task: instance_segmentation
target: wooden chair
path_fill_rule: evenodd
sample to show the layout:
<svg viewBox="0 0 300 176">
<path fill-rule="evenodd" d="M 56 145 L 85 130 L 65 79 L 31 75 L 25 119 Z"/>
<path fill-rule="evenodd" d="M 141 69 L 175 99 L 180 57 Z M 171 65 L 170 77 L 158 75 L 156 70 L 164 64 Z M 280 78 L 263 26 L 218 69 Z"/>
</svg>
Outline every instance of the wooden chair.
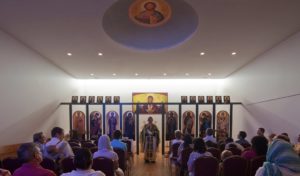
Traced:
<svg viewBox="0 0 300 176">
<path fill-rule="evenodd" d="M 200 157 L 194 161 L 194 170 L 195 176 L 217 176 L 218 174 L 218 170 L 219 164 L 218 160 L 214 157 L 209 157 L 203 156 L 205 157 Z"/>
<path fill-rule="evenodd" d="M 80 144 L 75 142 L 69 142 L 69 145 L 72 147 L 80 147 Z"/>
<path fill-rule="evenodd" d="M 93 163 L 92 168 L 95 170 L 99 170 L 103 172 L 107 176 L 114 176 L 114 164 L 112 160 L 107 158 L 99 157 L 94 159 L 93 158 Z"/>
<path fill-rule="evenodd" d="M 125 174 L 127 170 L 126 158 L 126 154 L 127 155 L 124 150 L 117 148 L 112 149 L 117 153 L 119 160 L 119 166 L 123 171 Z"/>
<path fill-rule="evenodd" d="M 73 147 L 71 147 L 74 154 L 76 155 L 77 151 L 81 149 L 81 147 L 75 146 Z"/>
<path fill-rule="evenodd" d="M 43 168 L 51 170 L 56 173 L 58 174 L 58 168 L 54 160 L 49 158 L 43 158 L 43 160 L 40 164 Z"/>
<path fill-rule="evenodd" d="M 60 164 L 61 170 L 62 168 L 63 173 L 70 172 L 73 170 L 77 169 L 76 168 L 73 162 L 73 158 L 65 158 L 61 160 Z"/>
<path fill-rule="evenodd" d="M 181 164 L 178 164 L 178 166 L 180 169 L 180 176 L 184 176 L 187 171 L 188 171 L 187 164 L 189 157 L 193 150 L 192 148 L 188 148 L 184 149 L 181 153 Z"/>
<path fill-rule="evenodd" d="M 219 160 L 220 160 L 221 153 L 219 149 L 217 148 L 211 147 L 206 150 L 211 153 L 213 156 Z"/>
<path fill-rule="evenodd" d="M 9 170 L 11 173 L 11 174 L 15 173 L 13 172 L 20 167 L 21 167 L 22 164 L 21 163 L 18 158 L 14 157 L 7 157 L 2 160 L 3 169 Z"/>
<path fill-rule="evenodd" d="M 92 154 L 98 151 L 98 147 L 96 145 L 95 147 L 89 148 Z"/>
<path fill-rule="evenodd" d="M 96 147 L 96 145 L 92 143 L 88 142 L 84 142 L 86 143 L 82 143 L 81 147 L 84 148 L 89 148 L 87 149 L 94 147 Z"/>
<path fill-rule="evenodd" d="M 180 143 L 176 143 L 171 146 L 171 151 L 172 155 L 170 159 L 171 164 L 172 164 L 177 162 L 178 154 L 178 149 L 180 145 Z"/>
<path fill-rule="evenodd" d="M 223 176 L 245 176 L 247 175 L 247 171 L 248 161 L 240 156 L 232 156 L 230 157 L 229 157 L 223 161 Z"/>
<path fill-rule="evenodd" d="M 255 176 L 256 172 L 257 171 L 259 167 L 263 166 L 263 164 L 266 160 L 266 157 L 264 156 L 257 156 L 250 160 L 249 167 L 249 176 Z"/>
<path fill-rule="evenodd" d="M 238 155 L 239 157 L 242 153 L 243 152 L 239 149 L 235 147 L 229 147 L 228 150 L 232 152 L 233 155 Z"/>
</svg>

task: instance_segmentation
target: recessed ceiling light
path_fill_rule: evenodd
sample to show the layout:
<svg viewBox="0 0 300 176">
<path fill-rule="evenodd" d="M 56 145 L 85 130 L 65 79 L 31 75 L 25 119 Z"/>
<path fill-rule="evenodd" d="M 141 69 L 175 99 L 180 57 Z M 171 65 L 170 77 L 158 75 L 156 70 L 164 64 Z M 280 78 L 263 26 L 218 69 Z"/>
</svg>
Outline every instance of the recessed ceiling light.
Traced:
<svg viewBox="0 0 300 176">
<path fill-rule="evenodd" d="M 212 74 L 213 73 L 208 73 L 208 76 L 211 76 Z"/>
<path fill-rule="evenodd" d="M 90 76 L 94 76 L 93 72 L 92 74 L 91 72 Z"/>
<path fill-rule="evenodd" d="M 118 74 L 114 73 L 111 75 L 115 76 Z"/>
<path fill-rule="evenodd" d="M 186 76 L 189 76 L 189 73 L 185 73 Z"/>
<path fill-rule="evenodd" d="M 235 52 L 230 53 L 233 55 L 234 55 L 238 54 Z"/>
<path fill-rule="evenodd" d="M 135 76 L 139 76 L 139 74 L 137 73 L 135 73 Z"/>
<path fill-rule="evenodd" d="M 163 76 L 167 76 L 167 73 L 163 73 Z"/>
<path fill-rule="evenodd" d="M 98 55 L 101 56 L 104 54 L 99 52 Z"/>
<path fill-rule="evenodd" d="M 67 53 L 68 56 L 72 56 L 72 53 Z"/>
<path fill-rule="evenodd" d="M 205 55 L 205 52 L 201 52 L 200 54 L 201 56 Z"/>
</svg>

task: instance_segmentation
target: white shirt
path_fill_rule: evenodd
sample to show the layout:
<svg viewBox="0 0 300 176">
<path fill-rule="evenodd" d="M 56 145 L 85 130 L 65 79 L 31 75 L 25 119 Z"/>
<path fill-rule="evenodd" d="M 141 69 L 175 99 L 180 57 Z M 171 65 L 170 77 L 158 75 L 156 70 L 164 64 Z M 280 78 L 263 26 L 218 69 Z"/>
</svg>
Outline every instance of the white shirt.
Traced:
<svg viewBox="0 0 300 176">
<path fill-rule="evenodd" d="M 174 139 L 171 141 L 171 145 L 173 145 L 177 143 L 181 143 L 180 144 L 184 142 L 183 140 L 179 139 Z"/>
<path fill-rule="evenodd" d="M 70 157 L 74 157 L 74 154 L 71 147 L 68 142 L 64 141 L 65 140 L 60 141 L 58 138 L 54 137 L 50 139 L 50 141 L 46 143 L 46 147 L 52 146 L 56 146 L 61 153 L 60 152 L 60 156 L 62 156 L 64 158 Z"/>
<path fill-rule="evenodd" d="M 191 170 L 191 172 L 189 172 L 189 174 L 190 176 L 194 176 L 194 161 L 200 157 L 207 156 L 211 156 L 213 155 L 209 152 L 206 152 L 201 154 L 197 152 L 192 152 L 190 155 L 188 162 L 187 161 L 188 170 Z"/>
<path fill-rule="evenodd" d="M 95 171 L 92 169 L 88 169 L 90 170 L 74 170 L 71 172 L 62 174 L 61 176 L 105 176 L 105 174 L 103 172 L 99 171 Z"/>
<path fill-rule="evenodd" d="M 211 136 L 207 136 L 203 138 L 204 142 L 206 142 L 210 141 L 214 143 L 217 143 L 216 139 L 212 136 L 214 135 L 209 135 Z"/>
<path fill-rule="evenodd" d="M 101 149 L 103 150 L 99 150 L 93 154 L 93 158 L 104 157 L 112 160 L 115 161 L 119 159 L 117 153 L 114 152 L 114 151 L 106 149 Z"/>
</svg>

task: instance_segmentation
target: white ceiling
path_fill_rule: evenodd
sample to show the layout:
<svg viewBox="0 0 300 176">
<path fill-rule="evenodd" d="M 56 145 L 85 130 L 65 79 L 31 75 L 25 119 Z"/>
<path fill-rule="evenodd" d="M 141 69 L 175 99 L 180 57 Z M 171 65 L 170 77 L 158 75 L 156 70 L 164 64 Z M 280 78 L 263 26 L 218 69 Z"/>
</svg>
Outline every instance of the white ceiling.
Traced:
<svg viewBox="0 0 300 176">
<path fill-rule="evenodd" d="M 102 17 L 107 9 L 118 0 L 23 0 L 0 0 L 0 28 L 53 62 L 63 70 L 77 78 L 91 78 L 90 73 L 94 73 L 96 78 L 136 78 L 134 74 L 139 73 L 138 78 L 205 78 L 211 72 L 213 78 L 224 78 L 240 68 L 300 29 L 300 0 L 294 0 L 186 0 L 196 11 L 199 16 L 199 26 L 192 38 L 184 43 L 174 48 L 157 51 L 143 51 L 127 48 L 111 40 L 102 27 Z M 230 54 L 234 51 L 238 52 L 234 57 Z M 67 56 L 68 52 L 72 52 L 73 56 Z M 102 52 L 104 56 L 98 56 L 98 52 Z M 205 56 L 200 56 L 200 52 L 205 52 Z M 111 76 L 114 72 L 118 76 Z M 165 77 L 162 73 L 169 74 Z M 190 76 L 184 76 L 188 72 Z"/>
</svg>

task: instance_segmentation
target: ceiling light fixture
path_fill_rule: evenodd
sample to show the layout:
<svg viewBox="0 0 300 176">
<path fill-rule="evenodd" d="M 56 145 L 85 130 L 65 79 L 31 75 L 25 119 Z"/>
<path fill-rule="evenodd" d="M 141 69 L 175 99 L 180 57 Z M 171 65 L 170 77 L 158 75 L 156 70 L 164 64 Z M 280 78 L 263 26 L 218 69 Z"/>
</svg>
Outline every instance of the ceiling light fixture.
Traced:
<svg viewBox="0 0 300 176">
<path fill-rule="evenodd" d="M 92 74 L 91 72 L 90 76 L 94 76 L 93 72 Z"/>
<path fill-rule="evenodd" d="M 200 54 L 201 56 L 205 55 L 205 52 L 201 52 Z"/>
<path fill-rule="evenodd" d="M 72 56 L 72 53 L 67 53 L 68 56 Z"/>
<path fill-rule="evenodd" d="M 167 73 L 163 73 L 163 76 L 167 76 Z"/>
<path fill-rule="evenodd" d="M 185 73 L 185 76 L 189 76 L 189 73 Z"/>
<path fill-rule="evenodd" d="M 211 76 L 212 74 L 213 73 L 208 73 L 208 76 Z"/>
<path fill-rule="evenodd" d="M 139 76 L 139 74 L 137 73 L 135 73 L 135 76 Z"/>
<path fill-rule="evenodd" d="M 102 56 L 104 54 L 100 52 L 99 51 L 98 56 Z"/>
<path fill-rule="evenodd" d="M 111 75 L 115 76 L 118 74 L 114 73 Z"/>
<path fill-rule="evenodd" d="M 230 53 L 233 55 L 234 55 L 238 54 L 235 52 Z"/>
</svg>

